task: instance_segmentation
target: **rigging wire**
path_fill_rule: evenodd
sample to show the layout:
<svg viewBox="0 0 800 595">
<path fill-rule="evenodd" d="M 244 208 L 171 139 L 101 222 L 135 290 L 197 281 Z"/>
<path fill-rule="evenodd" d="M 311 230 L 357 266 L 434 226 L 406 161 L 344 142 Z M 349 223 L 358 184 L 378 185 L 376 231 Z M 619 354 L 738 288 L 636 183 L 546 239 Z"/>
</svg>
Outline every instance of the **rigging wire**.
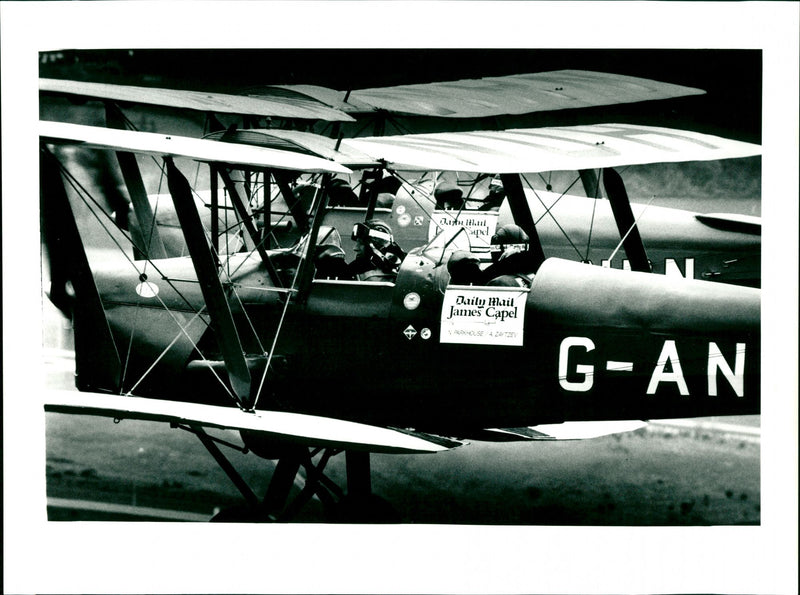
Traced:
<svg viewBox="0 0 800 595">
<path fill-rule="evenodd" d="M 620 241 L 611 254 L 608 259 L 610 263 L 614 257 L 624 243 L 628 236 L 633 230 L 637 226 L 639 219 L 643 216 L 645 212 L 652 202 L 656 197 L 654 194 L 647 203 L 626 232 L 620 240 Z"/>
<path fill-rule="evenodd" d="M 130 395 L 133 390 L 138 386 L 178 339 L 182 332 L 190 342 L 204 361 L 209 361 L 202 352 L 170 308 L 157 293 L 155 297 L 177 325 L 181 331 L 165 350 L 161 353 L 147 370 L 126 394 Z M 99 204 L 71 173 L 62 166 L 59 161 L 60 168 L 74 190 L 84 204 L 88 207 L 87 199 L 106 215 L 110 220 L 110 217 Z M 89 210 L 129 263 L 140 276 L 140 279 L 144 275 L 117 240 L 94 209 L 89 208 Z M 194 315 L 190 323 L 199 316 L 202 310 L 195 310 L 191 303 L 173 283 L 171 279 L 162 273 L 157 266 L 148 259 L 154 268 L 183 301 Z M 221 385 L 232 399 L 236 400 L 223 381 L 212 368 L 211 368 Z M 119 230 L 133 246 L 137 245 L 123 230 Z M 199 318 L 209 329 L 210 323 L 203 318 Z"/>
<path fill-rule="evenodd" d="M 557 199 L 548 207 L 537 191 L 526 178 L 522 176 L 528 186 L 544 208 L 545 212 L 535 221 L 535 225 L 538 225 L 541 220 L 549 214 L 555 224 L 559 229 L 565 238 L 581 259 L 583 259 L 583 256 L 578 247 L 574 244 L 569 235 L 563 228 L 551 211 L 555 206 L 577 182 L 581 178 L 577 178 L 562 192 L 561 192 Z"/>
</svg>

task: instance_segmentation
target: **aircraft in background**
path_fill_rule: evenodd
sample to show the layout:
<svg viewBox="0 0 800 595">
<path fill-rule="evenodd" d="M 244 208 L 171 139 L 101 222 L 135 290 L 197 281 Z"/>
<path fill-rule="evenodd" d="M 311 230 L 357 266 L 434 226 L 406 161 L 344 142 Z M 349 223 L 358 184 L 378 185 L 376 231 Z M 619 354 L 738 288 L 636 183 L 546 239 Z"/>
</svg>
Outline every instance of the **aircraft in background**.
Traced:
<svg viewBox="0 0 800 595">
<path fill-rule="evenodd" d="M 528 234 L 532 281 L 529 287 L 454 284 L 447 266 L 454 252 L 472 252 L 474 234 L 455 220 L 429 241 L 399 258 L 395 278 L 379 281 L 357 281 L 330 274 L 332 261 L 342 259 L 340 233 L 327 218 L 336 178 L 352 175 L 345 159 L 331 160 L 307 152 L 151 133 L 41 121 L 41 210 L 51 276 L 50 299 L 74 321 L 77 391 L 46 391 L 45 411 L 167 422 L 196 434 L 241 492 L 246 503 L 240 510 L 223 512 L 217 520 L 289 520 L 310 497 L 318 497 L 333 520 L 377 520 L 384 507 L 370 492 L 369 452 L 430 453 L 457 447 L 470 440 L 545 440 L 595 435 L 637 427 L 646 419 L 759 413 L 760 409 L 760 290 L 752 288 L 597 267 L 546 256 L 519 172 L 541 171 L 541 149 L 535 149 L 537 130 L 480 133 L 480 148 L 470 152 L 454 138 L 447 142 L 411 137 L 405 146 L 384 138 L 342 140 L 351 159 L 363 164 L 364 156 L 394 172 L 428 169 L 499 174 L 510 214 Z M 125 177 L 138 212 L 166 184 L 189 256 L 173 257 L 148 245 L 158 224 L 135 236 L 119 229 L 69 168 L 74 162 L 59 159 L 65 146 L 113 152 L 129 165 Z M 634 146 L 640 161 L 671 150 L 678 156 L 685 147 L 650 143 L 656 151 L 644 157 L 635 135 L 662 135 L 695 147 L 694 160 L 720 154 L 707 137 L 633 127 L 606 127 L 607 144 L 582 141 L 578 169 L 611 168 L 633 161 L 630 153 L 614 145 Z M 256 495 L 226 459 L 219 445 L 232 446 L 208 433 L 205 428 L 239 429 L 244 449 L 278 462 L 265 496 Z M 230 204 L 250 249 L 232 252 L 220 250 L 217 212 Z M 191 182 L 197 163 L 209 166 L 211 229 L 205 229 Z M 273 198 L 299 233 L 288 247 L 273 242 Z M 323 475 L 329 458 L 344 451 L 347 463 L 347 493 Z M 95 253 L 84 239 L 100 232 L 119 248 L 118 257 Z M 292 500 L 288 493 L 301 466 L 306 474 L 304 489 Z M 157 181 L 141 175 L 142 154 L 161 175 Z M 93 232 L 77 213 L 84 205 L 94 214 Z M 313 175 L 310 200 L 294 190 Z M 379 196 L 373 192 L 363 216 L 371 219 Z M 624 193 L 612 191 L 615 201 L 631 210 Z M 626 243 L 628 258 L 648 258 Z M 261 228 L 253 222 L 260 192 Z M 221 200 L 219 180 L 228 192 L 228 204 Z M 530 151 L 516 151 L 527 137 Z M 592 136 L 601 130 L 571 131 Z"/>
</svg>

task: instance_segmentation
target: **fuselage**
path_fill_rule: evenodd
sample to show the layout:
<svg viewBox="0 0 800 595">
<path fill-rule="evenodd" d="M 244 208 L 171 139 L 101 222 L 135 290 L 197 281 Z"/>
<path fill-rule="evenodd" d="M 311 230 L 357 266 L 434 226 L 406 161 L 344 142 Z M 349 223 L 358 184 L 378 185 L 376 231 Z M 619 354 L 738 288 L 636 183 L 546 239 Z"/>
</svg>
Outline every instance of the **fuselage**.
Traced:
<svg viewBox="0 0 800 595">
<path fill-rule="evenodd" d="M 274 408 L 453 434 L 486 427 L 514 427 L 569 420 L 624 419 L 753 413 L 759 412 L 760 326 L 760 292 L 755 289 L 593 267 L 552 258 L 544 263 L 528 289 L 450 286 L 444 265 L 419 252 L 407 256 L 395 283 L 314 279 L 305 294 L 294 294 L 284 312 L 286 294 L 275 289 L 258 258 L 233 254 L 223 275 L 240 338 L 253 370 L 253 392 L 262 388 L 257 408 Z M 125 372 L 122 389 L 148 396 L 235 405 L 225 387 L 225 374 L 190 258 L 156 260 L 146 281 L 135 271 L 96 271 L 95 278 Z M 272 256 L 291 270 L 292 261 L 283 251 Z"/>
</svg>

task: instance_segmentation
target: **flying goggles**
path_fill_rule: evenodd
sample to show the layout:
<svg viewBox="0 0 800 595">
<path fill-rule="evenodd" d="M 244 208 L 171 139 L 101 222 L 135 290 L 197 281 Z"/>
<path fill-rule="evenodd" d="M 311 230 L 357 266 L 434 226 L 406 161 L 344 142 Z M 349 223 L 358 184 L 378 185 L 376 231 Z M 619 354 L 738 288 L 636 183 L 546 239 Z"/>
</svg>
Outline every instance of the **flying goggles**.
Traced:
<svg viewBox="0 0 800 595">
<path fill-rule="evenodd" d="M 519 252 L 523 252 L 528 250 L 528 243 L 508 243 L 504 244 L 493 244 L 490 248 L 491 252 L 498 252 L 503 253 L 508 251 L 514 253 Z"/>
<path fill-rule="evenodd" d="M 377 240 L 388 243 L 392 243 L 393 239 L 391 234 L 379 230 L 373 229 L 362 223 L 356 223 L 353 227 L 351 239 L 354 241 L 359 240 L 366 242 Z"/>
</svg>

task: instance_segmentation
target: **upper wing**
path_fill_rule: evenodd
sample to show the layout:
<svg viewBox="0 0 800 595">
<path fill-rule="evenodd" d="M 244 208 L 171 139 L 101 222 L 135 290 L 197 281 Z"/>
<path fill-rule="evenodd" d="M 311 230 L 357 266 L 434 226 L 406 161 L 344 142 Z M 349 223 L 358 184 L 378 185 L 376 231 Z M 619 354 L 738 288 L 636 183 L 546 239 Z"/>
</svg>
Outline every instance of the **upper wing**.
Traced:
<svg viewBox="0 0 800 595">
<path fill-rule="evenodd" d="M 352 117 L 339 110 L 332 108 L 306 96 L 295 94 L 288 96 L 285 92 L 280 96 L 259 97 L 194 91 L 63 80 L 41 78 L 39 82 L 40 91 L 45 92 L 156 105 L 209 112 L 305 119 L 332 121 L 353 121 Z"/>
<path fill-rule="evenodd" d="M 208 134 L 203 138 L 210 139 L 224 139 L 228 142 L 232 142 L 284 150 L 298 151 L 331 160 L 350 168 L 363 168 L 379 166 L 379 162 L 367 155 L 335 139 L 313 133 L 293 130 L 273 129 L 238 129 L 230 131 L 221 131 Z"/>
<path fill-rule="evenodd" d="M 504 115 L 516 115 L 536 112 L 619 104 L 703 94 L 704 90 L 635 77 L 614 74 L 577 70 L 557 71 L 417 84 L 354 90 L 344 99 L 345 94 L 321 87 L 302 85 L 280 87 L 301 93 L 344 111 L 359 113 L 382 110 L 401 115 L 428 116 L 455 118 L 477 118 Z"/>
<path fill-rule="evenodd" d="M 580 126 L 445 133 L 420 134 L 347 139 L 342 142 L 376 159 L 386 161 L 395 169 L 455 171 L 482 173 L 531 173 L 549 171 L 578 170 L 655 163 L 714 160 L 759 155 L 762 149 L 757 145 L 695 132 L 630 124 L 598 124 Z"/>
<path fill-rule="evenodd" d="M 460 446 L 461 442 L 440 437 L 402 431 L 325 417 L 274 411 L 257 411 L 250 413 L 234 408 L 138 397 L 62 390 L 47 390 L 44 410 L 54 412 L 177 423 L 225 429 L 258 431 L 274 438 L 311 446 L 330 446 L 344 449 L 386 453 L 428 453 L 441 451 Z"/>
<path fill-rule="evenodd" d="M 314 156 L 268 148 L 163 134 L 106 128 L 48 121 L 39 121 L 39 135 L 46 142 L 79 144 L 92 148 L 108 149 L 160 156 L 188 157 L 200 161 L 304 171 L 315 173 L 353 173 L 349 169 L 335 162 Z"/>
</svg>

